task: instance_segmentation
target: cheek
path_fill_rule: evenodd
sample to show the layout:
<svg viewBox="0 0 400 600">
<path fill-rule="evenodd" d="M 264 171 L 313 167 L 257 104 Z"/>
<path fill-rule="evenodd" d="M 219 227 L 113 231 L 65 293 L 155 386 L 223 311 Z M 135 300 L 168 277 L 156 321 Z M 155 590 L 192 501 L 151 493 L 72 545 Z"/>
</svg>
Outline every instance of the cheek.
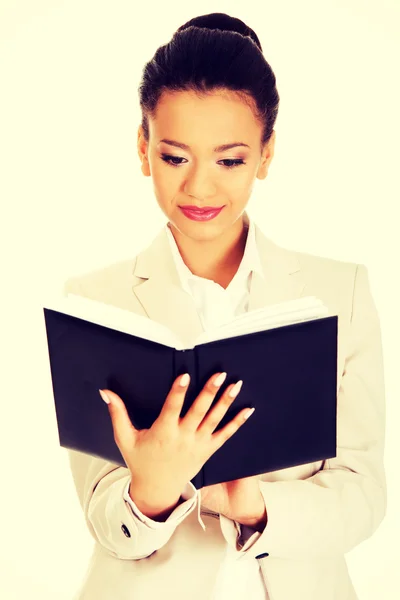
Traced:
<svg viewBox="0 0 400 600">
<path fill-rule="evenodd" d="M 181 178 L 170 169 L 166 168 L 156 163 L 151 166 L 151 175 L 153 183 L 153 188 L 159 204 L 166 204 L 170 203 L 171 199 L 175 197 L 177 192 L 179 191 Z"/>
<path fill-rule="evenodd" d="M 233 201 L 237 200 L 238 201 L 245 199 L 247 199 L 251 192 L 254 184 L 254 179 L 251 173 L 243 171 L 240 175 L 233 176 L 229 179 L 227 178 L 224 182 L 223 188 L 227 194 Z"/>
</svg>

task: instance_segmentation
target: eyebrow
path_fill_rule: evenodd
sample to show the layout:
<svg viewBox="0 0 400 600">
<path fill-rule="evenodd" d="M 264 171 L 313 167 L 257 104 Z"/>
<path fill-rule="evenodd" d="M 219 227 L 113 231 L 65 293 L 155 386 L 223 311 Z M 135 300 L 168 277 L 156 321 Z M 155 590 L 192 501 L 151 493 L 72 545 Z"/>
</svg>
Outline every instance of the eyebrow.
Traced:
<svg viewBox="0 0 400 600">
<path fill-rule="evenodd" d="M 217 153 L 222 152 L 229 149 L 240 146 L 244 146 L 245 147 L 250 148 L 250 146 L 242 142 L 232 142 L 234 143 L 225 144 L 215 147 L 213 151 Z M 163 142 L 169 145 L 180 148 L 186 150 L 190 150 L 190 146 L 176 141 L 163 138 L 165 139 L 160 140 L 160 143 Z"/>
</svg>

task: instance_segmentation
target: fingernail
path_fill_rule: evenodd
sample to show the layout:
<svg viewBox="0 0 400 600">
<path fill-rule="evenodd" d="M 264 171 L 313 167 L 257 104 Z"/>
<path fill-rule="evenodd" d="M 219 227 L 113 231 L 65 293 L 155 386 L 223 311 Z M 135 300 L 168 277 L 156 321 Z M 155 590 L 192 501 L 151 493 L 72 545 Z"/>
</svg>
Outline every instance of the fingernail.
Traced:
<svg viewBox="0 0 400 600">
<path fill-rule="evenodd" d="M 214 379 L 214 385 L 219 386 L 225 381 L 227 374 L 228 373 L 224 372 L 220 374 Z"/>
<path fill-rule="evenodd" d="M 188 384 L 190 377 L 188 373 L 185 373 L 181 378 L 179 384 L 181 387 L 185 387 Z"/>
<path fill-rule="evenodd" d="M 99 388 L 99 392 L 101 396 L 101 397 L 105 403 L 110 404 L 110 400 L 108 396 L 105 392 L 100 389 Z"/>
<path fill-rule="evenodd" d="M 244 414 L 244 418 L 247 419 L 252 415 L 255 410 L 255 408 L 251 408 L 253 409 L 250 409 L 246 412 Z"/>
<path fill-rule="evenodd" d="M 240 392 L 243 382 L 243 380 L 239 380 L 231 390 L 230 389 L 229 396 L 233 398 Z"/>
</svg>

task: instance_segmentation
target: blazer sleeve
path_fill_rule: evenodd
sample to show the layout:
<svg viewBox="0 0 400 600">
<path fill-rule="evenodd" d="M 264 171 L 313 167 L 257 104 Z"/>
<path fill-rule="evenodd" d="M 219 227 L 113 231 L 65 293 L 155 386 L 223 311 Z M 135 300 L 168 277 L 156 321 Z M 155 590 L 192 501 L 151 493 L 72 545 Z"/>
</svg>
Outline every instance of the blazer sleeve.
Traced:
<svg viewBox="0 0 400 600">
<path fill-rule="evenodd" d="M 131 474 L 129 469 L 87 454 L 67 449 L 70 468 L 78 497 L 90 535 L 109 553 L 116 558 L 135 560 L 147 557 L 165 545 L 169 540 L 177 527 L 195 508 L 199 493 L 189 481 L 182 493 L 183 503 L 179 504 L 164 522 L 153 521 L 141 513 L 131 499 L 126 496 L 131 480 Z M 64 296 L 69 292 L 82 295 L 78 281 L 71 277 L 64 284 Z"/>
<path fill-rule="evenodd" d="M 381 523 L 386 513 L 387 503 L 387 492 L 384 465 L 384 451 L 386 416 L 383 359 L 379 317 L 370 290 L 367 268 L 362 265 L 355 265 L 353 297 L 348 348 L 337 397 L 337 456 L 324 461 L 321 469 L 309 478 L 302 480 L 291 480 L 269 482 L 259 481 L 260 489 L 264 499 L 268 517 L 267 525 L 260 535 L 253 534 L 241 547 L 235 522 L 222 514 L 220 520 L 221 530 L 227 542 L 239 555 L 257 557 L 261 554 L 288 559 L 302 559 L 331 557 L 345 554 L 372 535 Z"/>
<path fill-rule="evenodd" d="M 148 557 L 167 543 L 177 527 L 196 507 L 197 491 L 189 482 L 181 494 L 185 501 L 177 506 L 165 522 L 152 521 L 140 513 L 135 514 L 130 503 L 125 498 L 125 492 L 129 487 L 131 476 L 129 469 L 80 452 L 67 449 L 71 472 L 79 500 L 89 532 L 95 541 L 101 545 L 108 553 L 117 558 L 129 560 L 136 560 Z"/>
</svg>

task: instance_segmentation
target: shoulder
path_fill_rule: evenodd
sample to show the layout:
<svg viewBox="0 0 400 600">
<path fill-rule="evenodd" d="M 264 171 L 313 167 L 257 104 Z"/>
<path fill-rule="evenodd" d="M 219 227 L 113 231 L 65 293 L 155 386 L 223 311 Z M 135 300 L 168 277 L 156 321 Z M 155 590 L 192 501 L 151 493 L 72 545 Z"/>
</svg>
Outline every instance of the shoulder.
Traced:
<svg viewBox="0 0 400 600">
<path fill-rule="evenodd" d="M 135 256 L 111 263 L 91 271 L 69 277 L 64 284 L 64 293 L 74 293 L 107 302 L 111 299 L 122 298 L 126 295 L 132 297 L 132 288 L 139 284 L 148 277 L 149 270 L 146 265 L 159 265 L 165 258 L 168 241 L 163 227 L 156 236 L 142 247 Z"/>
<path fill-rule="evenodd" d="M 354 281 L 357 270 L 360 265 L 356 261 L 343 260 L 318 254 L 292 249 L 279 244 L 269 238 L 262 235 L 261 238 L 260 250 L 268 255 L 272 256 L 272 260 L 276 260 L 277 264 L 288 265 L 290 270 L 294 272 L 300 270 L 303 277 L 308 280 L 324 282 L 331 286 L 333 282 L 340 281 L 344 283 Z"/>
<path fill-rule="evenodd" d="M 334 311 L 341 315 L 345 321 L 349 321 L 353 310 L 354 301 L 367 297 L 370 293 L 367 267 L 354 261 L 348 260 L 343 260 L 319 254 L 296 250 L 285 247 L 267 239 L 266 243 L 262 245 L 262 249 L 268 253 L 279 269 L 282 265 L 289 272 L 294 274 L 304 281 L 305 287 L 304 295 L 313 295 L 319 298 Z"/>
<path fill-rule="evenodd" d="M 125 298 L 129 301 L 133 298 L 132 289 L 140 280 L 134 273 L 138 255 L 136 256 L 111 263 L 93 270 L 70 276 L 65 280 L 63 288 L 63 294 L 71 293 L 107 303 L 120 305 L 122 300 Z"/>
<path fill-rule="evenodd" d="M 297 260 L 299 267 L 306 278 L 316 278 L 321 282 L 331 283 L 338 282 L 346 283 L 351 285 L 355 278 L 358 266 L 357 262 L 344 260 L 331 257 L 300 251 L 292 251 Z"/>
<path fill-rule="evenodd" d="M 282 248 L 282 252 L 288 252 L 297 263 L 299 272 L 305 283 L 307 291 L 306 295 L 314 295 L 322 300 L 334 313 L 339 315 L 339 326 L 342 327 L 351 323 L 356 327 L 359 335 L 365 335 L 368 329 L 379 333 L 380 321 L 376 303 L 371 285 L 368 267 L 364 264 L 353 261 L 346 261 L 320 255 Z"/>
</svg>

